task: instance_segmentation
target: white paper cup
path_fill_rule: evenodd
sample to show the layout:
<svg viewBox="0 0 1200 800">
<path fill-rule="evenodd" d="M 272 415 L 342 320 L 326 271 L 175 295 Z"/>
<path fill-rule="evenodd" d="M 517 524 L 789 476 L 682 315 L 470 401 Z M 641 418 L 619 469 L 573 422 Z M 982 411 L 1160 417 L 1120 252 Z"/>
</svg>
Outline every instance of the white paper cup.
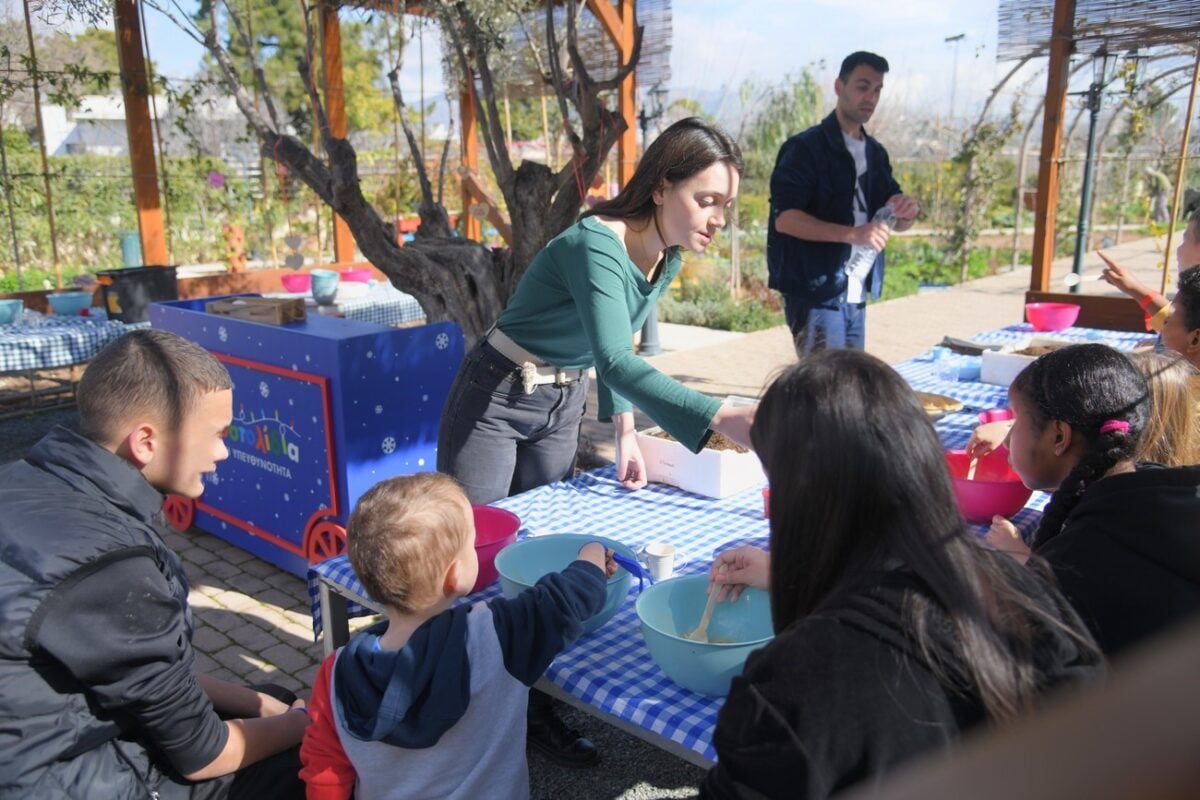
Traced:
<svg viewBox="0 0 1200 800">
<path fill-rule="evenodd" d="M 673 573 L 676 549 L 673 545 L 662 543 L 653 543 L 645 546 L 639 554 L 641 560 L 645 563 L 652 578 L 656 581 L 663 580 L 671 577 Z"/>
</svg>

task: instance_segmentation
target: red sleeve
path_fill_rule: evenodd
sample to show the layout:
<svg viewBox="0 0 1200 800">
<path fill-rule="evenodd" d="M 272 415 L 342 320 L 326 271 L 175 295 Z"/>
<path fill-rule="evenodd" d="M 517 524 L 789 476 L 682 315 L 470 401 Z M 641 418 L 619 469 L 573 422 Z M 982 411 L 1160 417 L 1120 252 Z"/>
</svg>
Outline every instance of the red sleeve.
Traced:
<svg viewBox="0 0 1200 800">
<path fill-rule="evenodd" d="M 308 800 L 349 800 L 352 796 L 356 780 L 356 773 L 340 743 L 333 714 L 330 698 L 330 688 L 332 677 L 332 670 L 336 657 L 335 653 L 324 661 L 316 677 L 310 701 L 307 707 L 312 722 L 307 728 L 301 745 L 300 756 L 303 765 L 299 775 L 306 782 Z"/>
</svg>

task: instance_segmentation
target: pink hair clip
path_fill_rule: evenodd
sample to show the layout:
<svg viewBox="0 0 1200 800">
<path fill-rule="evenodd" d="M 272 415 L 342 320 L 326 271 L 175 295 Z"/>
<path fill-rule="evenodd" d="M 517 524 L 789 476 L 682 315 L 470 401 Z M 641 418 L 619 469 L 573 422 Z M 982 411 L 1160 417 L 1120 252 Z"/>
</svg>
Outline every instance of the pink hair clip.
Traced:
<svg viewBox="0 0 1200 800">
<path fill-rule="evenodd" d="M 1124 434 L 1129 433 L 1130 425 L 1127 421 L 1119 420 L 1108 420 L 1101 425 L 1099 430 L 1100 434 L 1103 434 L 1115 431 Z"/>
</svg>

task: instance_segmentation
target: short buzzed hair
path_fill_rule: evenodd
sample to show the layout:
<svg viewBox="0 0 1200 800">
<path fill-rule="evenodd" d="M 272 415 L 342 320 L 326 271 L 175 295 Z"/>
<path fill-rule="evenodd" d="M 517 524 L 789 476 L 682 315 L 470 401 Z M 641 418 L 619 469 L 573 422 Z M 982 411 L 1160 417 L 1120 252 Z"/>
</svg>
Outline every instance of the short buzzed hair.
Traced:
<svg viewBox="0 0 1200 800">
<path fill-rule="evenodd" d="M 469 533 L 470 506 L 465 494 L 455 479 L 440 473 L 431 472 L 395 477 L 379 482 L 360 498 L 347 523 L 347 554 L 354 571 L 368 594 L 375 600 L 404 614 L 415 614 L 441 600 L 441 581 L 446 569 L 463 546 Z"/>
<path fill-rule="evenodd" d="M 886 74 L 889 70 L 889 65 L 886 59 L 876 54 L 866 51 L 857 51 L 844 58 L 839 71 L 838 79 L 845 82 L 856 67 L 860 65 L 865 65 L 882 74 Z"/>
<path fill-rule="evenodd" d="M 81 434 L 98 443 L 111 444 L 125 434 L 121 426 L 130 422 L 135 415 L 147 415 L 170 431 L 177 430 L 184 417 L 210 392 L 232 389 L 232 381 L 226 368 L 211 354 L 198 345 L 176 334 L 162 330 L 146 329 L 129 332 L 105 346 L 91 361 L 80 381 L 77 393 Z"/>
</svg>

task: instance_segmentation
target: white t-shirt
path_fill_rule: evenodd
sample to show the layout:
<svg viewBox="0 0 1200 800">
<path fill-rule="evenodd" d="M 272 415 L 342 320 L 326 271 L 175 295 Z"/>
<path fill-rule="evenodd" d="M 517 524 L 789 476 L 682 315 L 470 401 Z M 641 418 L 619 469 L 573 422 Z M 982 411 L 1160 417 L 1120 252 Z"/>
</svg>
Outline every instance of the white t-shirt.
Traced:
<svg viewBox="0 0 1200 800">
<path fill-rule="evenodd" d="M 863 190 L 864 178 L 867 172 L 866 141 L 849 136 L 843 130 L 842 134 L 847 148 L 854 160 L 856 169 L 855 191 L 851 199 L 854 226 L 860 226 L 868 223 L 868 212 L 867 199 Z M 865 295 L 865 282 L 870 274 L 870 266 L 863 272 L 847 272 L 846 303 L 862 303 Z"/>
</svg>

